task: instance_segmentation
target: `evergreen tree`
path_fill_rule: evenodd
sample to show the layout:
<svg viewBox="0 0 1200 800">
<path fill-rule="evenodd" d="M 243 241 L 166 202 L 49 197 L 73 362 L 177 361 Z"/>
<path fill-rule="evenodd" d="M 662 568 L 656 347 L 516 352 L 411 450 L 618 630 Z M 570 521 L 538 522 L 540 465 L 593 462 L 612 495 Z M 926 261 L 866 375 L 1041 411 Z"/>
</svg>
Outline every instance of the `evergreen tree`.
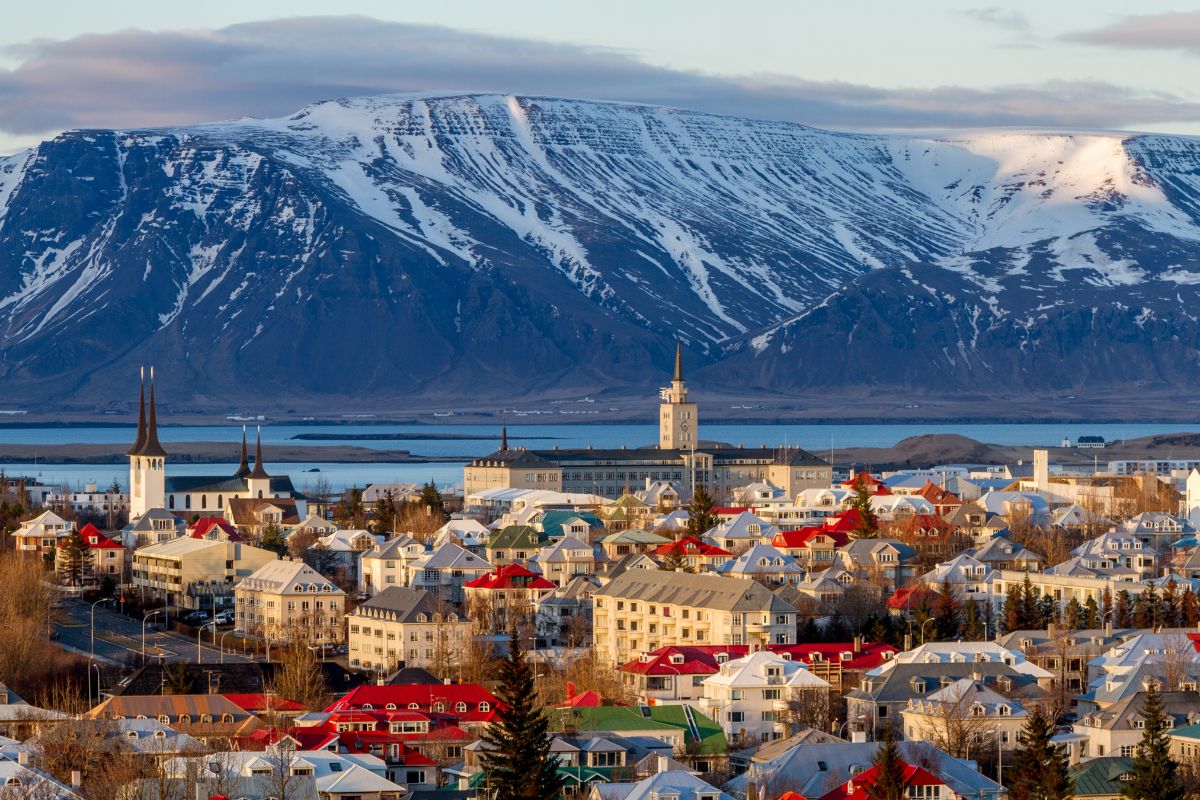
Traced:
<svg viewBox="0 0 1200 800">
<path fill-rule="evenodd" d="M 1131 596 L 1128 590 L 1122 589 L 1117 593 L 1113 607 L 1113 616 L 1115 627 L 1130 627 L 1133 621 L 1132 604 Z"/>
<path fill-rule="evenodd" d="M 1200 620 L 1200 602 L 1198 602 L 1195 591 L 1189 586 L 1183 593 L 1180 603 L 1180 614 L 1183 625 L 1190 627 L 1196 625 Z"/>
<path fill-rule="evenodd" d="M 810 617 L 800 629 L 798 635 L 798 642 L 807 644 L 818 643 L 822 640 L 822 633 L 820 628 L 814 618 Z"/>
<path fill-rule="evenodd" d="M 1066 628 L 1070 630 L 1078 630 L 1082 627 L 1081 623 L 1083 616 L 1083 607 L 1075 597 L 1072 597 L 1067 604 L 1063 616 L 1063 623 Z"/>
<path fill-rule="evenodd" d="M 863 472 L 853 483 L 853 493 L 850 503 L 850 508 L 857 511 L 857 519 L 854 528 L 851 533 L 852 538 L 876 538 L 879 533 L 880 527 L 878 518 L 871 505 L 872 492 L 867 481 L 863 479 Z"/>
<path fill-rule="evenodd" d="M 258 538 L 257 547 L 274 552 L 281 557 L 287 555 L 287 544 L 285 539 L 279 526 L 274 523 L 268 523 L 261 531 Z"/>
<path fill-rule="evenodd" d="M 1041 612 L 1038 601 L 1038 595 L 1032 584 L 1030 576 L 1026 573 L 1021 587 L 1020 602 L 1020 609 L 1021 629 L 1032 629 L 1041 628 Z"/>
<path fill-rule="evenodd" d="M 445 503 L 442 494 L 432 479 L 429 482 L 423 485 L 419 498 L 419 503 L 429 509 L 431 513 L 445 517 Z"/>
<path fill-rule="evenodd" d="M 1168 720 L 1161 693 L 1150 690 L 1140 712 L 1145 726 L 1130 773 L 1131 777 L 1122 787 L 1122 794 L 1131 800 L 1181 800 L 1186 793 L 1177 774 L 1177 765 L 1169 754 Z"/>
<path fill-rule="evenodd" d="M 1024 629 L 1022 611 L 1022 593 L 1020 585 L 1009 585 L 1005 598 L 1003 612 L 1003 623 L 1005 633 Z"/>
<path fill-rule="evenodd" d="M 688 521 L 688 531 L 695 536 L 700 536 L 718 524 L 718 519 L 713 513 L 714 503 L 712 498 L 703 485 L 698 485 L 688 507 L 689 516 Z"/>
<path fill-rule="evenodd" d="M 953 586 L 948 580 L 944 580 L 939 588 L 938 595 L 933 604 L 934 624 L 937 630 L 937 639 L 950 640 L 957 639 L 961 633 L 962 621 L 961 611 L 962 607 Z"/>
<path fill-rule="evenodd" d="M 1010 800 L 1069 800 L 1074 793 L 1068 774 L 1068 756 L 1064 750 L 1050 741 L 1053 732 L 1051 723 L 1040 706 L 1034 706 L 1026 720 L 1020 745 L 1014 754 L 1012 765 L 1005 773 L 1007 777 L 1007 786 Z"/>
<path fill-rule="evenodd" d="M 674 549 L 668 550 L 666 554 L 660 558 L 660 562 L 661 568 L 665 571 L 675 572 L 680 571 L 689 572 L 685 556 L 683 554 L 681 546 Z"/>
<path fill-rule="evenodd" d="M 982 641 L 986 639 L 987 634 L 984 621 L 974 597 L 968 599 L 965 607 L 963 631 L 964 638 L 969 641 Z"/>
<path fill-rule="evenodd" d="M 1036 605 L 1036 621 L 1031 627 L 1037 629 L 1046 628 L 1049 624 L 1059 622 L 1059 606 L 1051 595 L 1043 595 L 1038 598 Z"/>
<path fill-rule="evenodd" d="M 75 587 L 82 586 L 84 579 L 88 574 L 91 561 L 91 554 L 84 539 L 78 530 L 72 530 L 62 541 L 58 546 L 56 557 L 58 571 L 66 585 Z"/>
<path fill-rule="evenodd" d="M 1163 589 L 1160 602 L 1160 620 L 1162 625 L 1168 627 L 1178 627 L 1181 623 L 1181 594 L 1177 583 L 1172 576 Z"/>
<path fill-rule="evenodd" d="M 1100 625 L 1100 614 L 1099 607 L 1094 597 L 1089 596 L 1083 607 L 1083 612 L 1080 627 L 1083 629 L 1097 629 Z"/>
<path fill-rule="evenodd" d="M 905 787 L 904 774 L 906 765 L 901 757 L 890 727 L 886 727 L 881 745 L 876 752 L 872 766 L 878 770 L 874 782 L 866 791 L 871 800 L 903 800 L 905 796 Z"/>
<path fill-rule="evenodd" d="M 558 760 L 550 752 L 552 738 L 548 731 L 548 719 L 538 699 L 533 677 L 518 639 L 514 633 L 508 657 L 500 665 L 497 698 L 500 702 L 493 722 L 489 723 L 481 738 L 487 748 L 482 755 L 486 782 L 493 800 L 555 800 L 562 795 L 562 780 L 557 771 Z"/>
<path fill-rule="evenodd" d="M 1114 613 L 1114 601 L 1111 589 L 1106 587 L 1102 595 L 1102 599 L 1100 619 L 1101 623 L 1107 620 L 1111 619 L 1110 614 Z"/>
<path fill-rule="evenodd" d="M 165 669 L 164 682 L 164 691 L 176 695 L 186 695 L 195 693 L 195 678 L 189 673 L 186 663 L 181 661 Z"/>
</svg>

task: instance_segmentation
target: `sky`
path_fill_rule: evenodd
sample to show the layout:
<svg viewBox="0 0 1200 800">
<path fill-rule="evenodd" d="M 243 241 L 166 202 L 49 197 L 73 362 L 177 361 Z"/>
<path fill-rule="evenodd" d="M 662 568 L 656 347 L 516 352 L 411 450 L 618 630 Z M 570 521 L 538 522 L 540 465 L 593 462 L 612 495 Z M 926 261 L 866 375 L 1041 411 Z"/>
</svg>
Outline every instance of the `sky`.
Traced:
<svg viewBox="0 0 1200 800">
<path fill-rule="evenodd" d="M 1063 0 L 991 4 L 944 0 L 819 2 L 808 0 L 550 2 L 546 0 L 357 1 L 210 0 L 202 3 L 61 0 L 8 7 L 0 34 L 0 154 L 26 147 L 66 129 L 90 127 L 148 127 L 289 114 L 311 102 L 345 96 L 394 92 L 472 90 L 632 101 L 796 122 L 839 130 L 935 130 L 992 127 L 1140 130 L 1200 135 L 1200 10 L 1159 3 Z"/>
</svg>

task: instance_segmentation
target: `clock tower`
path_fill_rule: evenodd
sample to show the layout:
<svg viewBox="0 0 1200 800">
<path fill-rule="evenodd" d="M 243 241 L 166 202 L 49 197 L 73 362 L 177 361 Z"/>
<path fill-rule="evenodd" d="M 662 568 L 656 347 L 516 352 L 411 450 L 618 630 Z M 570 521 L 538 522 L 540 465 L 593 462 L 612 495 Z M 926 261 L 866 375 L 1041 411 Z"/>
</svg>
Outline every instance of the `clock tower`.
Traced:
<svg viewBox="0 0 1200 800">
<path fill-rule="evenodd" d="M 696 404 L 687 401 L 687 389 L 683 374 L 681 345 L 677 344 L 673 379 L 671 385 L 660 390 L 660 432 L 659 447 L 663 449 L 695 449 L 697 442 L 697 429 L 698 425 Z"/>
</svg>

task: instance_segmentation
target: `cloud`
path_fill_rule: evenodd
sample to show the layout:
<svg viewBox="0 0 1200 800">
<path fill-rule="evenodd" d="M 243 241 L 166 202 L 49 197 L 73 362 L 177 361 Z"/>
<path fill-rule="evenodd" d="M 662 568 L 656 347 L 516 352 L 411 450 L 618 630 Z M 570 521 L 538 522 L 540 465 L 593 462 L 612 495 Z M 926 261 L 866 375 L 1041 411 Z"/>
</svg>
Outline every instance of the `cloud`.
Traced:
<svg viewBox="0 0 1200 800">
<path fill-rule="evenodd" d="M 220 29 L 153 32 L 133 30 L 22 44 L 16 52 L 21 61 L 13 70 L 0 70 L 0 131 L 23 136 L 71 128 L 163 126 L 251 116 L 284 116 L 311 102 L 338 97 L 408 91 L 475 90 L 645 102 L 713 112 L 792 121 L 828 128 L 867 129 L 1027 126 L 1107 128 L 1200 121 L 1200 106 L 1173 96 L 1099 83 L 1059 83 L 979 89 L 950 86 L 925 89 L 893 89 L 774 75 L 722 76 L 657 67 L 622 51 L 476 34 L 448 28 L 389 22 L 354 16 L 296 18 L 240 24 Z"/>
<path fill-rule="evenodd" d="M 1030 20 L 1024 13 L 1015 10 L 992 6 L 968 9 L 962 12 L 966 16 L 976 21 L 989 25 L 1006 29 L 1010 31 L 1025 33 L 1031 31 L 1032 27 Z"/>
<path fill-rule="evenodd" d="M 1104 27 L 1063 35 L 1064 40 L 1093 45 L 1132 49 L 1151 49 L 1183 51 L 1195 55 L 1200 55 L 1200 12 L 1173 12 L 1159 14 L 1130 16 Z"/>
</svg>

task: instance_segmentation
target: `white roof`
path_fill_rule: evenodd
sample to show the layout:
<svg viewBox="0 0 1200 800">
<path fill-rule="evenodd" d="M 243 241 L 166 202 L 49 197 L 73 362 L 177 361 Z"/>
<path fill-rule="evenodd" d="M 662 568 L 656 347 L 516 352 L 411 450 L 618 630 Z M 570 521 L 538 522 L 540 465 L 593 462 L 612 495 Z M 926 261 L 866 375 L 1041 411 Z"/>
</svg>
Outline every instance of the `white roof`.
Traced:
<svg viewBox="0 0 1200 800">
<path fill-rule="evenodd" d="M 786 555 L 773 546 L 764 542 L 755 541 L 749 549 L 735 560 L 727 562 L 719 571 L 735 576 L 744 575 L 804 574 L 804 569 L 790 556 Z"/>
<path fill-rule="evenodd" d="M 412 561 L 411 565 L 414 570 L 423 569 L 459 569 L 483 571 L 489 571 L 493 568 L 489 562 L 454 543 L 446 543 Z"/>
<path fill-rule="evenodd" d="M 344 596 L 344 591 L 302 561 L 276 560 L 264 565 L 238 583 L 235 590 L 263 591 L 284 594 L 316 593 Z"/>
<path fill-rule="evenodd" d="M 319 537 L 319 542 L 330 550 L 337 552 L 359 552 L 378 545 L 383 541 L 383 537 L 364 530 L 352 529 L 336 530 L 332 533 L 325 536 Z M 371 541 L 367 548 L 356 547 L 356 542 L 365 537 Z"/>
<path fill-rule="evenodd" d="M 704 680 L 705 685 L 731 687 L 759 687 L 773 685 L 797 689 L 809 689 L 830 688 L 830 684 L 811 673 L 803 663 L 789 660 L 769 651 L 760 651 L 722 664 L 718 672 Z M 768 676 L 768 668 L 777 670 L 783 682 L 778 684 L 772 684 Z"/>
<path fill-rule="evenodd" d="M 909 663 L 955 663 L 980 661 L 985 662 L 1006 663 L 1019 673 L 1040 679 L 1054 677 L 1051 673 L 1026 660 L 1024 654 L 1016 650 L 1009 650 L 994 642 L 929 642 L 911 650 L 896 654 L 893 658 L 867 673 L 873 675 L 885 674 L 898 664 Z"/>
<path fill-rule="evenodd" d="M 690 772 L 675 770 L 669 770 L 656 773 L 632 785 L 626 793 L 612 787 L 622 787 L 624 784 L 608 784 L 602 794 L 606 797 L 623 797 L 623 800 L 659 800 L 665 797 L 672 797 L 681 800 L 699 800 L 703 797 L 710 797 L 716 800 L 733 800 L 732 796 L 709 784 Z"/>
<path fill-rule="evenodd" d="M 81 800 L 81 796 L 68 786 L 39 771 L 21 765 L 5 758 L 0 758 L 0 796 L 24 797 L 45 800 Z"/>
</svg>

